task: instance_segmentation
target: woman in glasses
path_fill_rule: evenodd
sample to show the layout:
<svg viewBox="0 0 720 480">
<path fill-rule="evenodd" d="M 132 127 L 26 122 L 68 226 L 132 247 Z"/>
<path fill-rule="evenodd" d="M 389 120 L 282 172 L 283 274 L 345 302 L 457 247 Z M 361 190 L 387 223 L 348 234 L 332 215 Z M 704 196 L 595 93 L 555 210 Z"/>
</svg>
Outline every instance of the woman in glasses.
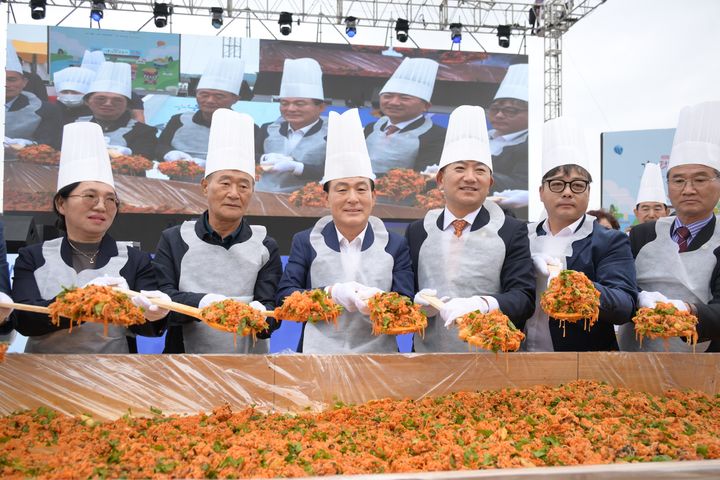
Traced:
<svg viewBox="0 0 720 480">
<path fill-rule="evenodd" d="M 589 198 L 591 178 L 582 131 L 572 119 L 558 118 L 545 123 L 543 142 L 543 177 L 539 192 L 548 217 L 540 222 L 528 225 L 530 247 L 537 276 L 537 302 L 534 316 L 527 322 L 525 348 L 529 351 L 605 351 L 618 349 L 614 326 L 630 322 L 637 299 L 636 275 L 628 237 L 620 231 L 605 228 L 599 224 L 593 216 L 586 214 Z M 558 321 L 549 319 L 539 306 L 539 301 L 553 272 L 559 271 L 548 267 L 553 266 L 583 272 L 600 292 L 600 310 L 598 322 L 586 331 L 583 322 L 569 323 L 563 328 Z"/>
<path fill-rule="evenodd" d="M 170 299 L 158 291 L 149 256 L 127 242 L 117 242 L 107 234 L 118 212 L 119 202 L 114 185 L 110 163 L 101 128 L 94 123 L 78 122 L 65 126 L 58 177 L 58 190 L 53 203 L 58 219 L 58 226 L 66 233 L 62 237 L 22 248 L 15 263 L 12 296 L 17 303 L 48 306 L 65 287 L 93 285 L 117 286 L 139 291 L 143 294 L 132 298 L 133 303 L 143 308 L 148 322 L 129 329 L 111 325 L 105 337 L 102 323 L 86 323 L 74 327 L 68 334 L 69 320 L 62 317 L 60 325 L 52 325 L 49 315 L 16 311 L 17 331 L 29 337 L 25 351 L 32 353 L 129 353 L 128 335 L 157 336 L 164 328 L 167 311 L 150 304 L 149 297 Z"/>
</svg>

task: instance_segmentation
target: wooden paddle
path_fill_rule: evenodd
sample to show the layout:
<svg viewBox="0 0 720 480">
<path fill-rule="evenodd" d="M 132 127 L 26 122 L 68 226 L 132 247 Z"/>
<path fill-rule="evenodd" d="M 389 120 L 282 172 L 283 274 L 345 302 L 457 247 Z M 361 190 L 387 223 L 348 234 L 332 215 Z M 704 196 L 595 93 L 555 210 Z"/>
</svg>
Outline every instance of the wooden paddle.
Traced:
<svg viewBox="0 0 720 480">
<path fill-rule="evenodd" d="M 438 310 L 439 310 L 445 306 L 444 302 L 440 299 L 438 297 L 421 293 L 421 295 L 430 305 Z"/>
<path fill-rule="evenodd" d="M 19 303 L 7 302 L 0 302 L 0 308 L 11 308 L 17 310 L 32 312 L 36 313 L 49 314 L 50 312 L 49 308 L 47 307 L 38 306 Z"/>
<path fill-rule="evenodd" d="M 153 304 L 165 309 L 193 317 L 204 321 L 205 320 L 201 314 L 202 309 L 186 305 L 181 303 L 169 301 L 157 298 L 147 298 Z M 129 296 L 135 296 L 142 295 L 141 293 L 132 290 L 114 287 L 115 290 L 123 293 Z M 266 317 L 270 317 L 274 318 L 274 310 L 260 312 Z"/>
</svg>

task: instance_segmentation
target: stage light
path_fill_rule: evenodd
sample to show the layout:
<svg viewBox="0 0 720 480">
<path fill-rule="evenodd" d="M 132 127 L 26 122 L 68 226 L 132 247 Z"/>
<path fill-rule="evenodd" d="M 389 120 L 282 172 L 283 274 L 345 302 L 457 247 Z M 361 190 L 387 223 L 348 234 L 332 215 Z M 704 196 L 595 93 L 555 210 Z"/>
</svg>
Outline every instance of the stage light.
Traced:
<svg viewBox="0 0 720 480">
<path fill-rule="evenodd" d="M 402 18 L 398 18 L 395 25 L 396 37 L 399 42 L 403 43 L 408 40 L 409 32 L 409 24 L 408 20 Z"/>
<path fill-rule="evenodd" d="M 290 34 L 292 30 L 292 14 L 288 12 L 281 12 L 279 18 L 278 23 L 280 27 L 280 32 L 284 37 Z"/>
<path fill-rule="evenodd" d="M 168 21 L 169 16 L 172 15 L 172 6 L 165 3 L 158 3 L 154 3 L 153 12 L 155 26 L 158 28 L 162 28 L 166 26 Z"/>
<path fill-rule="evenodd" d="M 457 44 L 461 43 L 462 39 L 462 24 L 460 23 L 453 23 L 449 25 L 449 26 L 451 33 L 451 39 L 453 43 Z"/>
<path fill-rule="evenodd" d="M 40 20 L 45 18 L 46 12 L 46 0 L 30 0 L 31 16 L 34 20 Z"/>
<path fill-rule="evenodd" d="M 498 28 L 497 34 L 499 46 L 504 48 L 508 48 L 510 44 L 511 29 L 511 25 L 499 25 Z"/>
<path fill-rule="evenodd" d="M 346 30 L 346 35 L 351 38 L 355 36 L 357 32 L 357 23 L 358 21 L 356 17 L 352 16 L 349 16 L 345 18 Z"/>
<path fill-rule="evenodd" d="M 211 23 L 214 28 L 219 29 L 223 24 L 223 14 L 224 10 L 220 7 L 213 7 L 210 9 L 212 17 Z"/>
<path fill-rule="evenodd" d="M 98 22 L 103 19 L 104 15 L 105 3 L 103 0 L 93 0 L 91 9 L 90 18 L 95 21 Z"/>
</svg>

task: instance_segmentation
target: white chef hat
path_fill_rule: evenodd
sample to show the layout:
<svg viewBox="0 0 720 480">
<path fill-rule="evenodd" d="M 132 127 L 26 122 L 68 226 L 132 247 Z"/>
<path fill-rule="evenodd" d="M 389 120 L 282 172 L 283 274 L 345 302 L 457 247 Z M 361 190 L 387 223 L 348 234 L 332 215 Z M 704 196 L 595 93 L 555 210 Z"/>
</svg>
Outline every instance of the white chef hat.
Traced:
<svg viewBox="0 0 720 480">
<path fill-rule="evenodd" d="M 510 66 L 495 95 L 494 100 L 506 98 L 521 100 L 527 102 L 528 100 L 528 64 L 516 64 Z"/>
<path fill-rule="evenodd" d="M 325 165 L 324 174 L 321 184 L 340 178 L 363 177 L 373 180 L 375 179 L 358 110 L 351 109 L 341 114 L 331 111 L 329 115 Z"/>
<path fill-rule="evenodd" d="M 70 90 L 79 92 L 85 95 L 89 90 L 92 83 L 96 76 L 96 73 L 91 69 L 80 67 L 68 67 L 59 71 L 55 72 L 53 77 L 55 88 L 58 93 L 65 90 Z"/>
<path fill-rule="evenodd" d="M 237 95 L 239 95 L 244 73 L 244 61 L 236 58 L 218 58 L 210 60 L 206 67 L 197 86 L 197 90 L 204 89 L 211 89 L 225 91 Z"/>
<path fill-rule="evenodd" d="M 102 64 L 106 62 L 106 60 L 103 52 L 100 50 L 93 51 L 85 50 L 81 64 L 81 68 L 86 68 L 97 72 Z"/>
<path fill-rule="evenodd" d="M 131 68 L 129 64 L 118 62 L 104 62 L 100 67 L 87 93 L 106 92 L 122 95 L 130 100 L 132 94 L 131 81 Z"/>
<path fill-rule="evenodd" d="M 645 166 L 641 179 L 637 197 L 636 205 L 645 202 L 655 202 L 667 205 L 666 195 L 660 165 L 648 162 Z"/>
<path fill-rule="evenodd" d="M 223 108 L 216 110 L 213 114 L 210 131 L 207 156 L 205 168 L 205 178 L 216 171 L 225 170 L 236 170 L 244 172 L 255 178 L 254 124 L 251 116 L 228 109 Z"/>
<path fill-rule="evenodd" d="M 58 175 L 57 190 L 76 182 L 89 181 L 95 181 L 107 184 L 115 189 L 110 160 L 102 129 L 98 124 L 90 122 L 74 122 L 64 126 Z"/>
<path fill-rule="evenodd" d="M 570 117 L 559 117 L 548 121 L 544 124 L 543 137 L 542 174 L 543 176 L 555 168 L 564 165 L 575 165 L 583 168 L 589 172 L 590 168 L 584 134 L 577 121 Z"/>
<path fill-rule="evenodd" d="M 682 109 L 674 138 L 668 166 L 668 170 L 680 165 L 695 164 L 703 165 L 720 171 L 720 101 L 712 101 L 686 107 Z"/>
<path fill-rule="evenodd" d="M 397 93 L 415 96 L 430 103 L 433 92 L 439 64 L 434 60 L 423 58 L 405 58 L 381 90 L 379 94 L 388 93 Z"/>
<path fill-rule="evenodd" d="M 320 100 L 324 100 L 322 80 L 322 71 L 319 63 L 315 60 L 311 58 L 302 58 L 298 59 L 286 59 L 284 62 L 279 98 L 307 98 Z"/>
<path fill-rule="evenodd" d="M 15 48 L 13 44 L 12 40 L 8 39 L 7 44 L 7 56 L 5 70 L 17 72 L 22 74 L 23 72 L 22 65 L 18 56 Z"/>
<path fill-rule="evenodd" d="M 456 108 L 449 117 L 447 132 L 442 153 L 439 164 L 440 169 L 449 164 L 459 161 L 473 160 L 485 164 L 492 170 L 492 159 L 489 147 L 489 140 L 484 109 L 478 106 L 463 105 Z"/>
</svg>

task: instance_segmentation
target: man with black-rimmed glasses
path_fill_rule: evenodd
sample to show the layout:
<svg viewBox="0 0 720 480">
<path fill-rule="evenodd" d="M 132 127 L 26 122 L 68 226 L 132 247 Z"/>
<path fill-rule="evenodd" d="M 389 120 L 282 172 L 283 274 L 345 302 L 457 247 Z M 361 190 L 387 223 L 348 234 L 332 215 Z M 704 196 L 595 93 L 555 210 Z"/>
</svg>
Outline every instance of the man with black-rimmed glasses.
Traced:
<svg viewBox="0 0 720 480">
<path fill-rule="evenodd" d="M 698 318 L 697 331 L 700 343 L 694 347 L 683 338 L 670 338 L 668 349 L 672 351 L 720 351 L 720 270 L 718 266 L 720 255 L 720 231 L 714 210 L 720 198 L 720 102 L 716 101 L 687 107 L 681 111 L 668 166 L 668 195 L 676 213 L 675 217 L 666 217 L 634 227 L 631 232 L 630 240 L 639 285 L 638 307 L 655 307 L 657 302 L 672 303 L 678 310 L 689 311 Z M 666 347 L 662 340 L 644 339 L 641 347 L 635 337 L 632 323 L 620 329 L 620 346 L 625 351 L 664 351 Z"/>
<path fill-rule="evenodd" d="M 628 237 L 621 232 L 602 227 L 593 216 L 585 214 L 589 201 L 591 177 L 582 131 L 574 120 L 562 117 L 546 122 L 543 135 L 543 177 L 539 192 L 548 217 L 540 222 L 528 225 L 530 247 L 537 277 L 535 314 L 526 324 L 525 331 L 527 336 L 524 346 L 527 351 L 605 351 L 618 349 L 614 326 L 630 322 L 637 298 L 635 274 Z M 562 328 L 558 321 L 549 318 L 538 305 L 551 276 L 549 265 L 584 273 L 600 292 L 600 312 L 598 322 L 586 329 L 583 322 L 567 323 Z"/>
</svg>

